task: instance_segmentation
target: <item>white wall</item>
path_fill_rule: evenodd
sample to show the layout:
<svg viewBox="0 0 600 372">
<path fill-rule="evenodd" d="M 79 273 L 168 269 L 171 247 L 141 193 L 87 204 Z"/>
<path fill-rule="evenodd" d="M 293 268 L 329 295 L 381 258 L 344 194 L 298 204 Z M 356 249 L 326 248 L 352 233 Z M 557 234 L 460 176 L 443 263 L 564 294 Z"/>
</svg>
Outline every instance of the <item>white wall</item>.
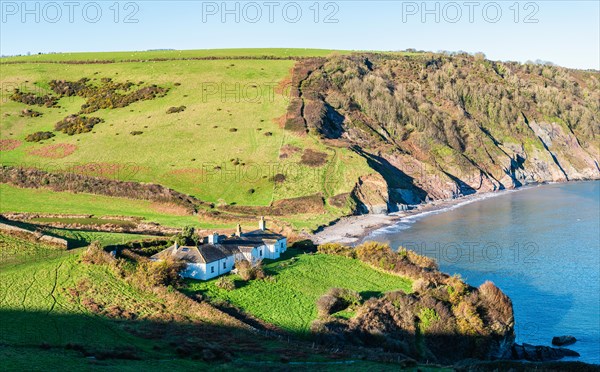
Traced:
<svg viewBox="0 0 600 372">
<path fill-rule="evenodd" d="M 237 255 L 224 258 L 218 261 L 207 264 L 195 263 L 188 263 L 185 269 L 182 271 L 181 276 L 185 278 L 190 278 L 200 280 L 208 280 L 230 272 L 234 268 L 236 260 L 242 259 L 242 254 L 237 254 Z M 287 247 L 287 239 L 283 239 L 272 245 L 265 245 L 254 248 L 250 254 L 244 254 L 243 258 L 252 262 L 264 259 L 275 259 L 279 258 L 281 253 L 285 252 Z M 262 257 L 260 253 L 262 249 Z"/>
<path fill-rule="evenodd" d="M 182 270 L 181 276 L 185 278 L 190 278 L 198 280 L 208 280 L 229 272 L 233 269 L 234 263 L 233 257 L 229 257 L 224 259 L 207 264 L 197 263 L 188 263 L 183 271 Z"/>
</svg>

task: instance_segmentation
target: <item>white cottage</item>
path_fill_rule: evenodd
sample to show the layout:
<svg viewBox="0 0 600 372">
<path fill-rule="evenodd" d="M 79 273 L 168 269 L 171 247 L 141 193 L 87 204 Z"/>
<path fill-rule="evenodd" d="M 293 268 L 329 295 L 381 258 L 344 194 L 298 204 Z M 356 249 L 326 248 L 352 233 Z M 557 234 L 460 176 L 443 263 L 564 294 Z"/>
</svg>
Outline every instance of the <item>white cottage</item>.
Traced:
<svg viewBox="0 0 600 372">
<path fill-rule="evenodd" d="M 180 273 L 182 277 L 203 280 L 207 280 L 229 272 L 234 268 L 236 261 L 247 260 L 253 263 L 265 259 L 277 259 L 287 249 L 287 240 L 283 235 L 275 233 L 267 229 L 265 220 L 262 216 L 259 225 L 259 229 L 247 233 L 243 233 L 240 225 L 238 225 L 235 236 L 229 237 L 221 236 L 216 233 L 209 235 L 207 242 L 197 246 L 180 246 L 176 244 L 152 256 L 152 260 L 159 260 L 171 257 L 182 260 L 186 263 L 186 268 Z"/>
</svg>

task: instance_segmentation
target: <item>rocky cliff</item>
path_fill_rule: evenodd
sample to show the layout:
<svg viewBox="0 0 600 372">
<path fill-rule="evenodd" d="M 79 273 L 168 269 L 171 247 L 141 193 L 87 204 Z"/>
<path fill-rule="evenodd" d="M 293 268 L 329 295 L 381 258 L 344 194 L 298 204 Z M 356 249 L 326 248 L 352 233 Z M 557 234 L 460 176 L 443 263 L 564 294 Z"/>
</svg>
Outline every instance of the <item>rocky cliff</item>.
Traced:
<svg viewBox="0 0 600 372">
<path fill-rule="evenodd" d="M 554 66 L 496 62 L 464 54 L 449 55 L 441 54 L 357 54 L 301 61 L 295 68 L 293 82 L 297 90 L 288 110 L 286 129 L 299 132 L 309 132 L 332 144 L 349 147 L 365 159 L 374 172 L 358 179 L 353 193 L 360 213 L 393 211 L 434 199 L 453 198 L 474 193 L 513 188 L 529 183 L 600 179 L 599 155 L 600 133 L 600 74 L 595 71 L 577 71 Z"/>
</svg>

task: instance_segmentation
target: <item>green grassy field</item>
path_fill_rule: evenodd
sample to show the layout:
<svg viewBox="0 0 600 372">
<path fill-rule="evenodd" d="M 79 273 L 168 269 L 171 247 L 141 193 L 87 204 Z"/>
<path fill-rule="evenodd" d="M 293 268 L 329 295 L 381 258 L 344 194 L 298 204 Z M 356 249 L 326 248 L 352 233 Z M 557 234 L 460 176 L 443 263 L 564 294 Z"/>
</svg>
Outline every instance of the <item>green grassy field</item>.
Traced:
<svg viewBox="0 0 600 372">
<path fill-rule="evenodd" d="M 189 280 L 186 293 L 202 293 L 212 298 L 225 300 L 267 322 L 293 332 L 304 333 L 308 331 L 312 321 L 317 318 L 316 300 L 330 288 L 335 287 L 348 288 L 359 292 L 364 297 L 374 296 L 388 291 L 400 289 L 407 292 L 411 292 L 411 280 L 378 271 L 357 260 L 342 257 L 319 254 L 302 254 L 290 248 L 281 261 L 265 261 L 265 272 L 274 277 L 274 282 L 259 280 L 243 283 L 235 276 L 240 287 L 231 291 L 220 289 L 215 285 L 216 279 L 205 282 Z"/>
<path fill-rule="evenodd" d="M 225 60 L 187 60 L 152 62 L 121 62 L 106 64 L 2 64 L 2 98 L 0 105 L 0 140 L 19 140 L 17 148 L 0 151 L 0 164 L 35 167 L 51 171 L 71 171 L 114 179 L 158 183 L 209 202 L 252 206 L 267 205 L 277 200 L 321 193 L 325 198 L 351 191 L 360 175 L 371 172 L 366 162 L 347 149 L 333 149 L 311 136 L 298 136 L 281 128 L 280 118 L 285 114 L 288 102 L 286 81 L 295 62 L 291 60 L 255 60 L 229 59 Z M 37 131 L 52 131 L 55 123 L 78 111 L 85 100 L 79 97 L 65 97 L 59 100 L 59 108 L 30 106 L 8 99 L 14 88 L 47 95 L 49 81 L 53 79 L 74 81 L 85 77 L 92 79 L 110 78 L 118 82 L 132 81 L 158 85 L 170 89 L 166 96 L 146 101 L 140 101 L 123 108 L 99 110 L 90 115 L 102 118 L 106 121 L 96 125 L 92 132 L 70 136 L 59 131 L 54 138 L 37 143 L 24 142 L 25 136 Z M 206 51 L 165 51 L 130 53 L 92 53 L 47 55 L 2 59 L 6 61 L 66 60 L 160 58 L 222 56 L 320 56 L 332 53 L 324 50 L 251 49 Z M 40 205 L 38 211 L 29 208 L 39 203 L 28 190 L 3 190 L 2 211 L 23 203 L 23 210 L 42 212 L 45 207 Z M 299 164 L 303 149 L 311 149 L 326 153 L 329 161 L 325 166 L 315 167 Z M 131 215 L 140 203 L 119 201 L 121 212 L 115 211 L 109 214 Z M 48 146 L 70 146 L 73 153 L 50 158 Z M 327 222 L 348 211 L 328 206 L 326 215 L 317 220 Z M 300 151 L 284 159 L 280 158 L 280 148 L 287 144 L 298 146 Z M 190 217 L 166 216 L 168 224 L 178 226 L 189 222 Z M 28 107 L 44 114 L 40 117 L 23 117 L 19 113 Z M 289 218 L 294 225 L 316 227 L 305 223 L 305 217 Z M 286 174 L 286 181 L 277 185 L 270 178 L 279 173 Z M 185 112 L 166 114 L 168 107 L 186 106 Z M 77 199 L 76 195 L 62 194 L 63 199 Z M 140 135 L 130 135 L 134 131 L 142 131 Z"/>
<path fill-rule="evenodd" d="M 198 223 L 197 217 L 191 216 L 179 216 L 162 213 L 156 204 L 146 201 L 86 194 L 76 194 L 65 192 L 55 192 L 44 189 L 23 189 L 0 183 L 0 213 L 11 212 L 29 212 L 75 214 L 92 214 L 98 216 L 120 216 L 124 215 L 145 218 L 146 220 L 170 226 L 183 226 Z"/>
<path fill-rule="evenodd" d="M 47 246 L 30 244 L 22 239 L 0 235 L 0 253 L 4 261 L 0 262 L 0 355 L 3 371 L 42 371 L 52 369 L 73 370 L 147 371 L 207 369 L 221 371 L 254 369 L 258 367 L 328 371 L 338 369 L 343 365 L 344 369 L 362 371 L 396 369 L 397 365 L 378 363 L 346 357 L 330 357 L 328 353 L 307 351 L 289 348 L 293 344 L 249 333 L 241 339 L 233 333 L 230 337 L 238 341 L 232 346 L 236 351 L 232 360 L 212 363 L 179 356 L 172 341 L 181 342 L 177 323 L 170 323 L 173 330 L 164 335 L 141 336 L 154 328 L 152 319 L 160 313 L 184 314 L 194 320 L 198 313 L 188 313 L 186 309 L 175 308 L 152 291 L 142 291 L 117 275 L 107 266 L 81 263 L 80 258 L 83 249 L 59 251 Z M 300 296 L 307 298 L 332 285 L 340 285 L 341 270 L 354 272 L 348 285 L 357 289 L 372 288 L 376 291 L 409 286 L 402 279 L 388 277 L 371 269 L 357 266 L 338 260 L 328 261 L 326 256 L 304 256 L 288 267 L 289 273 L 273 265 L 287 265 L 288 259 L 273 264 L 272 271 L 277 271 L 278 283 L 291 283 L 290 277 L 305 274 L 305 278 L 295 283 L 307 285 L 306 292 Z M 133 320 L 115 319 L 89 310 L 85 304 L 91 299 L 110 311 L 110 304 L 135 312 L 137 318 Z M 86 357 L 73 346 L 94 352 L 134 349 L 140 360 L 102 359 Z M 220 342 L 227 340 L 232 328 L 225 328 L 213 338 L 202 336 L 202 342 Z M 273 296 L 272 300 L 285 305 L 285 296 L 293 295 L 289 290 L 281 292 L 267 291 L 264 295 Z M 308 265 L 323 267 L 332 264 L 331 274 L 320 276 L 311 274 Z M 207 322 L 212 325 L 219 320 L 207 318 L 199 323 L 180 327 L 200 327 Z M 280 362 L 282 354 L 294 356 L 289 364 Z M 295 298 L 290 297 L 292 305 L 311 306 L 305 301 L 297 302 Z M 318 283 L 306 283 L 314 279 L 323 280 Z"/>
<path fill-rule="evenodd" d="M 192 58 L 215 57 L 237 57 L 242 56 L 261 57 L 265 56 L 282 57 L 316 57 L 325 56 L 335 53 L 349 53 L 349 51 L 332 50 L 324 49 L 298 48 L 236 48 L 232 49 L 181 50 L 160 50 L 129 52 L 90 52 L 70 53 L 48 54 L 25 56 L 8 57 L 0 59 L 0 63 L 5 62 L 15 62 L 22 61 L 29 62 L 52 61 L 67 61 L 104 60 L 119 61 L 135 59 L 174 58 Z"/>
</svg>

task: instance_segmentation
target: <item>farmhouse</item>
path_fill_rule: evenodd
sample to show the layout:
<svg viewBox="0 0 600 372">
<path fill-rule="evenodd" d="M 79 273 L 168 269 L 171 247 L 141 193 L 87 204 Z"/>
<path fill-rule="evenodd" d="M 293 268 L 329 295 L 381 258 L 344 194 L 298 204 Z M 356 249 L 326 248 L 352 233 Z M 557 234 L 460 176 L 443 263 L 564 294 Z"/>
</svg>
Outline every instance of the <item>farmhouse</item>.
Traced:
<svg viewBox="0 0 600 372">
<path fill-rule="evenodd" d="M 200 246 L 180 246 L 176 243 L 172 246 L 152 256 L 151 260 L 160 260 L 171 257 L 181 260 L 186 263 L 186 267 L 181 273 L 181 277 L 203 280 L 207 280 L 232 271 L 236 261 L 246 260 L 255 263 L 263 259 L 278 259 L 281 253 L 285 252 L 287 247 L 287 238 L 266 228 L 266 220 L 261 216 L 258 230 L 243 233 L 239 223 L 235 235 L 229 237 L 213 233 Z"/>
</svg>

